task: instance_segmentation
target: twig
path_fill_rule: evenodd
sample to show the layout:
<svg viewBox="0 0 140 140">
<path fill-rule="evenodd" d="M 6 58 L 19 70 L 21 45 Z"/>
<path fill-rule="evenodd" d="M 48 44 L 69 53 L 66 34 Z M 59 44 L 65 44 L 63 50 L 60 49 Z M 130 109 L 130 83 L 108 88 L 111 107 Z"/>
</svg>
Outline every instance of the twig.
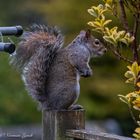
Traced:
<svg viewBox="0 0 140 140">
<path fill-rule="evenodd" d="M 135 38 L 132 44 L 133 54 L 134 61 L 137 61 L 138 63 L 139 59 L 137 47 L 137 33 L 139 25 L 139 21 L 136 19 L 139 19 L 139 13 L 138 13 L 135 19 L 135 21 L 133 29 L 133 35 Z"/>
<path fill-rule="evenodd" d="M 137 117 L 135 117 L 130 104 L 128 102 L 128 108 L 131 116 L 136 125 L 138 124 L 136 118 Z"/>
<path fill-rule="evenodd" d="M 119 0 L 120 8 L 121 14 L 120 18 L 121 16 L 121 21 L 125 30 L 128 32 L 129 32 L 129 28 L 127 19 L 125 9 L 123 0 Z"/>
<path fill-rule="evenodd" d="M 135 38 L 137 33 L 139 22 L 138 24 L 139 20 L 139 14 L 138 12 L 135 18 L 135 21 L 133 31 L 133 35 Z"/>
<path fill-rule="evenodd" d="M 120 60 L 126 61 L 127 62 L 131 64 L 133 63 L 133 61 L 125 57 L 119 52 L 114 48 L 113 48 L 110 46 L 108 47 L 116 57 Z"/>
</svg>

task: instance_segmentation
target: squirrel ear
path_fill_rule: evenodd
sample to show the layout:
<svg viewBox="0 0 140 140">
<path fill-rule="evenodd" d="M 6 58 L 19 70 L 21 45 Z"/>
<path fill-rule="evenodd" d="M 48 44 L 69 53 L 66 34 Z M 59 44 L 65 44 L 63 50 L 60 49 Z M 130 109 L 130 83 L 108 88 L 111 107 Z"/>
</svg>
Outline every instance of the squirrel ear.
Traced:
<svg viewBox="0 0 140 140">
<path fill-rule="evenodd" d="M 85 38 L 88 39 L 89 39 L 91 35 L 91 31 L 92 30 L 88 29 L 85 34 Z"/>
<path fill-rule="evenodd" d="M 91 32 L 89 28 L 87 31 L 82 30 L 81 32 L 80 30 L 80 35 L 82 35 L 82 37 L 86 40 L 88 40 L 91 36 Z"/>
</svg>

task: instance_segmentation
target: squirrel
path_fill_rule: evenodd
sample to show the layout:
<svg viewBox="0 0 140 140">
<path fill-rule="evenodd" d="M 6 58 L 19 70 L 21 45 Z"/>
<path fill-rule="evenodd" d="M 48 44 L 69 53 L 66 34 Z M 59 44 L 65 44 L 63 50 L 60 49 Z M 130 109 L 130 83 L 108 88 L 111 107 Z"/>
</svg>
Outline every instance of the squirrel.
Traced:
<svg viewBox="0 0 140 140">
<path fill-rule="evenodd" d="M 34 100 L 35 99 L 41 106 L 41 110 L 54 110 L 73 109 L 82 108 L 82 106 L 75 104 L 79 96 L 80 90 L 79 79 L 80 81 L 80 76 L 84 77 L 88 77 L 92 75 L 92 71 L 89 65 L 90 58 L 103 55 L 106 51 L 106 49 L 102 43 L 99 40 L 92 36 L 90 30 L 86 31 L 81 31 L 71 43 L 66 47 L 62 47 L 64 38 L 60 32 L 56 27 L 52 27 L 44 25 L 33 25 L 26 31 L 24 33 L 14 55 L 11 56 L 11 64 L 17 68 L 20 71 L 27 90 Z"/>
</svg>

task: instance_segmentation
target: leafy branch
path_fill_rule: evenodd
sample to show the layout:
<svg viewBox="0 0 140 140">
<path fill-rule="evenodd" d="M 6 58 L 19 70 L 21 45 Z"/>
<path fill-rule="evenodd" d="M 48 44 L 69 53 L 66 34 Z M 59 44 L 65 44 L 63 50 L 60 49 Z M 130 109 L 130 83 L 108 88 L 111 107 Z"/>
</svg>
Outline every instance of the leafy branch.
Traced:
<svg viewBox="0 0 140 140">
<path fill-rule="evenodd" d="M 88 8 L 88 13 L 93 16 L 93 20 L 88 22 L 88 25 L 92 27 L 92 30 L 102 34 L 104 41 L 105 41 L 108 48 L 119 60 L 122 60 L 129 63 L 130 65 L 131 66 L 127 66 L 128 70 L 125 74 L 126 79 L 127 77 L 126 83 L 130 83 L 133 84 L 135 90 L 132 92 L 124 96 L 125 95 L 119 95 L 120 99 L 125 103 L 127 104 L 131 115 L 134 121 L 138 126 L 135 130 L 135 133 L 132 135 L 136 137 L 136 139 L 140 139 L 140 121 L 137 120 L 133 112 L 133 109 L 139 111 L 140 111 L 140 69 L 139 50 L 140 45 L 138 41 L 138 32 L 140 20 L 140 0 L 103 0 L 104 3 L 97 6 L 92 6 L 89 10 Z M 115 17 L 120 19 L 120 23 L 122 24 L 123 30 L 119 30 L 117 26 L 115 26 L 111 28 L 109 28 L 109 26 L 112 21 L 111 19 L 107 19 L 106 15 L 108 14 L 112 13 L 111 15 L 115 16 Z M 130 28 L 126 12 L 126 9 L 129 10 L 134 20 L 133 19 L 134 22 L 133 27 Z M 125 47 L 130 50 L 132 54 L 132 58 L 128 58 L 128 56 L 125 56 L 121 50 L 120 49 L 121 47 Z M 140 112 L 139 113 L 139 120 L 140 118 Z M 115 8 L 119 6 L 119 9 Z M 120 12 L 116 11 L 120 9 Z"/>
<path fill-rule="evenodd" d="M 120 54 L 118 47 L 119 49 L 120 44 L 126 44 L 124 45 L 129 46 L 134 40 L 134 36 L 132 36 L 128 31 L 127 33 L 128 28 L 128 23 L 126 21 L 126 16 L 124 8 L 124 6 L 122 7 L 122 11 L 123 17 L 122 15 L 123 23 L 122 21 L 123 25 L 127 28 L 127 30 L 124 30 L 118 31 L 118 27 L 116 26 L 112 28 L 107 27 L 109 26 L 109 24 L 113 21 L 110 19 L 106 19 L 105 13 L 114 13 L 114 8 L 116 4 L 116 2 L 114 2 L 111 0 L 104 0 L 105 3 L 104 4 L 100 4 L 97 6 L 92 6 L 89 10 L 88 8 L 88 13 L 94 17 L 94 20 L 88 22 L 88 25 L 92 27 L 92 30 L 102 34 L 103 35 L 103 39 L 107 42 L 107 46 L 113 45 L 112 49 L 110 46 L 109 48 L 117 58 L 128 62 L 131 63 L 132 63 L 132 60 L 130 60 L 127 58 L 121 53 Z"/>
</svg>

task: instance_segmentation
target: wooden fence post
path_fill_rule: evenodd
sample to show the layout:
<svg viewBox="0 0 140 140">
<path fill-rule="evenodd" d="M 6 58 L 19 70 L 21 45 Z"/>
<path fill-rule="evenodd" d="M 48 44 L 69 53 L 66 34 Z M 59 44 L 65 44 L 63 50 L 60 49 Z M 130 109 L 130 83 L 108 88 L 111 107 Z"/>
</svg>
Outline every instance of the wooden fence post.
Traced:
<svg viewBox="0 0 140 140">
<path fill-rule="evenodd" d="M 43 119 L 42 117 L 43 133 L 42 140 L 72 140 L 72 138 L 67 138 L 66 135 L 66 130 L 73 129 L 85 129 L 85 112 L 84 110 L 80 110 L 68 111 L 70 110 L 63 111 L 65 110 L 61 111 L 54 110 L 52 111 L 43 111 L 43 115 L 42 113 Z"/>
</svg>

